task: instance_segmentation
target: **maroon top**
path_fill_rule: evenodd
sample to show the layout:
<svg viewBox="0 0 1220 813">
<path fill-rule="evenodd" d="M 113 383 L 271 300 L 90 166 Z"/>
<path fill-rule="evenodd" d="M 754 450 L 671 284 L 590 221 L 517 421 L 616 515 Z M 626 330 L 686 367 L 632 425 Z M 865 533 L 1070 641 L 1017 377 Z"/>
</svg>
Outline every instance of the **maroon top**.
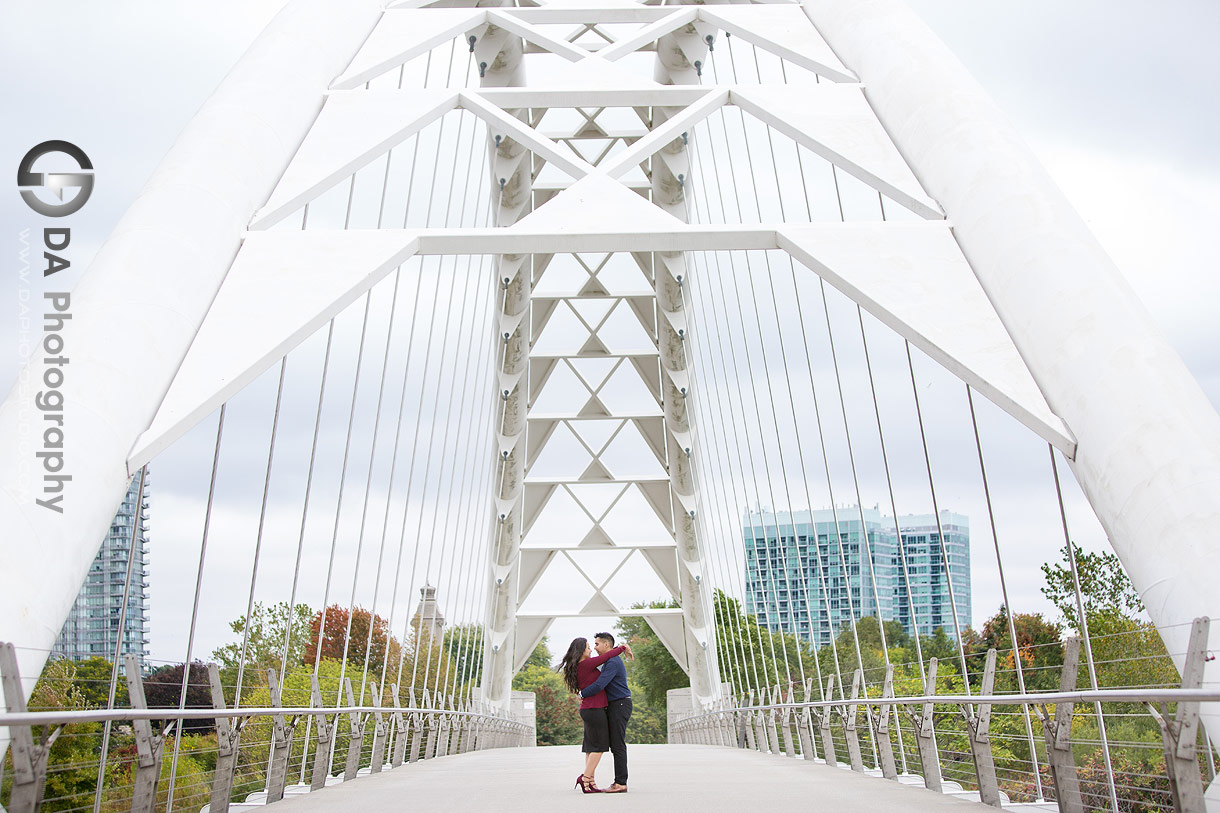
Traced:
<svg viewBox="0 0 1220 813">
<path fill-rule="evenodd" d="M 582 661 L 577 664 L 577 679 L 578 685 L 582 690 L 594 683 L 599 676 L 598 667 L 610 659 L 619 655 L 625 650 L 622 645 L 609 650 L 603 655 L 592 656 Z M 608 701 L 604 690 L 591 696 L 583 698 L 579 709 L 602 708 L 608 707 Z"/>
</svg>

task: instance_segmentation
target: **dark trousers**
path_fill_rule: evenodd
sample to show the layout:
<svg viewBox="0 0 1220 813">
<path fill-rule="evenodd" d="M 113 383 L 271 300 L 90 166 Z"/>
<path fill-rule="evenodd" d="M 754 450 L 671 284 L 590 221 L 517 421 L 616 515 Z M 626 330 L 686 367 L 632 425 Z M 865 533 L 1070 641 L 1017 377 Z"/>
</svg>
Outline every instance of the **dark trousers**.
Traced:
<svg viewBox="0 0 1220 813">
<path fill-rule="evenodd" d="M 629 698 L 609 701 L 608 711 L 610 735 L 610 749 L 613 753 L 615 774 L 614 782 L 620 785 L 627 785 L 628 777 L 626 742 L 626 729 L 633 710 L 633 701 Z"/>
</svg>

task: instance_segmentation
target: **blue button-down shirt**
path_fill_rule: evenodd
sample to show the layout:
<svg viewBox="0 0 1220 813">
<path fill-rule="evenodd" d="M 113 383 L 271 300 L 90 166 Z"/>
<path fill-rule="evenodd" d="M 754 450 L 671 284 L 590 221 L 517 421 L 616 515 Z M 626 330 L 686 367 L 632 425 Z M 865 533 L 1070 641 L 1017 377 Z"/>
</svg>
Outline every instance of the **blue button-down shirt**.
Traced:
<svg viewBox="0 0 1220 813">
<path fill-rule="evenodd" d="M 595 682 L 580 692 L 581 697 L 589 697 L 605 689 L 609 702 L 631 697 L 631 693 L 627 683 L 625 667 L 620 657 L 615 656 L 601 666 L 601 674 Z"/>
</svg>

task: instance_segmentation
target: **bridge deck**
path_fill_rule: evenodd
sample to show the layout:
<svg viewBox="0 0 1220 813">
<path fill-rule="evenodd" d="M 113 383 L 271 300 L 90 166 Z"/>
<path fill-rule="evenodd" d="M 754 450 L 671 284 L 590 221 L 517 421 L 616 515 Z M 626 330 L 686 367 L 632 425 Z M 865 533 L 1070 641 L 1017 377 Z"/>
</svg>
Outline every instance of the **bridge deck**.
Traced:
<svg viewBox="0 0 1220 813">
<path fill-rule="evenodd" d="M 560 805 L 585 805 L 601 808 L 662 813 L 731 811 L 748 809 L 766 812 L 811 809 L 848 813 L 883 810 L 926 813 L 983 811 L 981 803 L 817 764 L 762 755 L 757 752 L 696 745 L 639 745 L 630 747 L 631 791 L 624 795 L 583 796 L 573 786 L 583 762 L 576 746 L 500 749 L 430 760 L 333 786 L 317 793 L 288 796 L 275 807 L 278 813 L 343 810 L 371 813 L 406 810 L 465 810 L 487 805 L 505 813 L 562 809 Z M 598 783 L 609 786 L 613 772 L 608 753 L 597 771 Z"/>
</svg>

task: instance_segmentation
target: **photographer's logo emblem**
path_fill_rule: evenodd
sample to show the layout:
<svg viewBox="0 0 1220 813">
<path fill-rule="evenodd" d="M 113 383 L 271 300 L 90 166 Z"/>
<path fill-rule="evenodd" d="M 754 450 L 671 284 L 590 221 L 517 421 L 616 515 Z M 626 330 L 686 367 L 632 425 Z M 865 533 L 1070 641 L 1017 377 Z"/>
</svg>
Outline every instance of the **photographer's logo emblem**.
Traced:
<svg viewBox="0 0 1220 813">
<path fill-rule="evenodd" d="M 36 146 L 25 155 L 18 168 L 18 185 L 22 199 L 37 213 L 50 217 L 62 217 L 75 213 L 85 205 L 93 190 L 93 165 L 85 152 L 72 143 L 61 140 L 49 140 Z M 62 153 L 75 161 L 79 171 L 35 173 L 32 168 L 38 159 L 52 153 Z M 45 201 L 36 194 L 36 189 L 46 188 L 58 199 L 59 203 Z M 75 195 L 64 202 L 64 189 L 78 188 Z"/>
</svg>

